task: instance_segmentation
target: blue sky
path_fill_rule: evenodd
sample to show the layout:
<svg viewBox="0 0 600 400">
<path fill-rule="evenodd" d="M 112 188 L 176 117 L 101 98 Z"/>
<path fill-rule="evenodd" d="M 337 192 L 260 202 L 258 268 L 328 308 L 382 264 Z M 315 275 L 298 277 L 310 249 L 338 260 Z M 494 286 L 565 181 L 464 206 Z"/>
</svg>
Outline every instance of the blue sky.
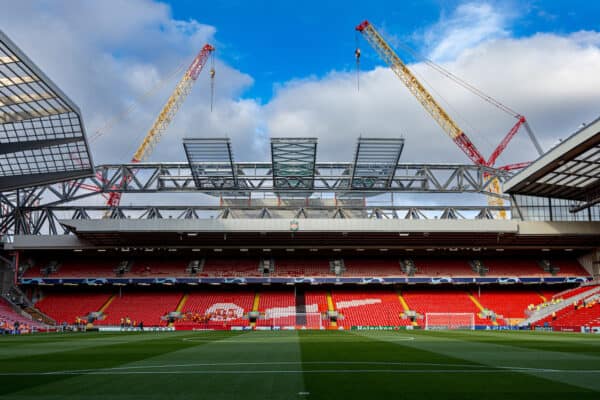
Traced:
<svg viewBox="0 0 600 400">
<path fill-rule="evenodd" d="M 269 137 L 318 137 L 318 160 L 347 161 L 352 155 L 358 135 L 407 138 L 403 162 L 470 162 L 362 39 L 361 90 L 357 93 L 355 70 L 355 26 L 366 18 L 374 24 L 486 157 L 516 121 L 436 73 L 400 49 L 399 43 L 406 44 L 526 116 L 546 149 L 598 116 L 600 97 L 600 32 L 597 26 L 600 1 L 478 0 L 445 1 L 433 0 L 393 1 L 219 1 L 101 0 L 91 1 L 24 0 L 8 2 L 0 15 L 0 26 L 81 108 L 89 134 L 99 138 L 91 143 L 96 163 L 128 161 L 176 84 L 178 74 L 172 74 L 176 65 L 186 66 L 207 40 L 217 46 L 217 72 L 214 108 L 211 112 L 208 74 L 203 73 L 149 160 L 183 161 L 182 137 L 230 136 L 238 161 L 260 161 L 269 159 Z M 499 165 L 534 159 L 538 155 L 526 135 L 517 134 L 499 161 Z M 123 118 L 114 119 L 128 109 L 135 109 Z M 143 95 L 153 89 L 153 97 Z"/>
<path fill-rule="evenodd" d="M 391 38 L 397 38 L 422 54 L 430 55 L 425 31 L 451 14 L 464 2 L 458 1 L 424 0 L 400 1 L 265 1 L 224 1 L 200 2 L 193 0 L 169 1 L 174 18 L 181 20 L 194 19 L 217 28 L 215 37 L 219 48 L 218 57 L 254 78 L 254 84 L 243 93 L 244 97 L 255 98 L 264 103 L 271 99 L 274 89 L 286 81 L 314 76 L 321 77 L 333 70 L 354 70 L 355 26 L 364 19 L 368 19 Z M 596 29 L 600 12 L 600 2 L 587 0 L 512 1 L 489 2 L 505 14 L 507 34 L 516 38 L 533 35 L 539 32 L 565 34 L 576 31 Z M 363 52 L 362 68 L 368 69 L 381 63 L 365 42 L 360 41 Z M 408 61 L 414 61 L 409 54 L 400 54 Z"/>
</svg>

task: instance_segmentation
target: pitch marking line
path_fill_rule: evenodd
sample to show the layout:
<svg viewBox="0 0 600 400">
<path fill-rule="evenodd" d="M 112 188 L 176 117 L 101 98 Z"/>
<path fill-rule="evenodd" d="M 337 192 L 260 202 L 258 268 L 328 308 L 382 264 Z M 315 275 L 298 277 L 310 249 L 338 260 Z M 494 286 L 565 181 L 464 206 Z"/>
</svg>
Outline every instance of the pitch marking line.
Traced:
<svg viewBox="0 0 600 400">
<path fill-rule="evenodd" d="M 192 337 L 182 338 L 181 341 L 205 343 L 206 342 L 214 342 L 215 344 L 244 343 L 262 343 L 266 344 L 279 343 L 287 343 L 291 341 L 296 341 L 299 339 L 294 336 L 288 336 L 284 337 L 274 337 L 254 338 L 250 338 L 238 340 L 236 339 L 230 340 L 226 337 L 219 338 L 215 337 Z M 388 341 L 390 342 L 409 341 L 414 341 L 416 337 L 410 336 L 365 336 L 362 337 Z M 337 342 L 354 340 L 354 337 L 348 337 L 348 339 L 343 339 L 339 337 L 323 336 L 318 337 L 312 336 L 302 337 L 302 342 L 309 341 L 323 341 L 323 339 Z"/>
<path fill-rule="evenodd" d="M 482 369 L 478 370 L 468 369 L 459 370 L 439 369 L 431 370 L 433 369 L 326 369 L 320 370 L 238 370 L 216 371 L 199 370 L 169 371 L 122 371 L 68 372 L 28 372 L 0 373 L 0 376 L 21 376 L 76 375 L 183 375 L 214 375 L 251 374 L 255 375 L 260 374 L 333 374 L 378 373 L 413 374 L 462 374 L 512 372 L 525 372 L 521 369 Z M 527 371 L 542 373 L 560 373 L 595 374 L 600 373 L 600 370 L 563 370 L 531 369 Z"/>
</svg>

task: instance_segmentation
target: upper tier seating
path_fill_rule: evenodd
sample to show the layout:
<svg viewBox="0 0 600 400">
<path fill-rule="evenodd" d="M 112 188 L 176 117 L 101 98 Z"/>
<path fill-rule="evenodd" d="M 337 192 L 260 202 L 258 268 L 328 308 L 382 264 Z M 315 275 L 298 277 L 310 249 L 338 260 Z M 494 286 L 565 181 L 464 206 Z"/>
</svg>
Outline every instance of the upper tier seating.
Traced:
<svg viewBox="0 0 600 400">
<path fill-rule="evenodd" d="M 577 260 L 560 259 L 562 260 L 551 260 L 552 265 L 559 268 L 559 270 L 556 276 L 589 276 L 590 274 L 581 266 Z"/>
<path fill-rule="evenodd" d="M 426 276 L 437 277 L 442 276 L 459 277 L 474 277 L 479 275 L 471 269 L 471 267 L 466 259 L 461 259 L 457 260 L 451 259 L 415 259 L 415 265 L 417 269 L 415 276 Z"/>
<path fill-rule="evenodd" d="M 114 270 L 118 263 L 118 261 L 107 259 L 109 260 L 101 260 L 89 258 L 83 258 L 81 259 L 76 259 L 66 260 L 59 264 L 57 271 L 49 275 L 50 278 L 90 278 L 111 277 L 115 276 Z M 39 269 L 44 266 L 42 262 L 29 268 L 26 272 L 24 276 L 29 278 L 32 277 L 43 277 Z"/>
<path fill-rule="evenodd" d="M 232 326 L 247 326 L 249 322 L 245 316 L 252 308 L 254 296 L 254 292 L 248 291 L 203 291 L 190 293 L 181 311 L 184 315 L 191 313 L 192 320 L 188 317 L 175 323 L 178 327 L 216 324 L 221 326 L 225 325 Z M 195 313 L 201 317 L 211 315 L 209 321 L 203 322 L 194 321 L 193 316 Z"/>
<path fill-rule="evenodd" d="M 237 259 L 230 259 L 208 258 L 205 262 L 202 272 L 197 275 L 201 277 L 259 277 L 263 275 L 259 270 L 259 261 L 257 258 Z"/>
<path fill-rule="evenodd" d="M 89 313 L 99 311 L 110 297 L 109 293 L 62 293 L 54 292 L 48 294 L 34 305 L 38 309 L 54 319 L 58 325 L 66 322 L 69 324 L 74 324 L 76 317 L 85 318 Z"/>
<path fill-rule="evenodd" d="M 185 277 L 190 275 L 185 272 L 189 261 L 184 259 L 178 259 L 176 258 L 172 260 L 148 259 L 135 260 L 129 271 L 121 276 L 126 277 Z"/>
<path fill-rule="evenodd" d="M 367 289 L 358 291 L 350 289 L 336 289 L 332 291 L 332 296 L 336 310 L 343 315 L 343 319 L 338 319 L 338 325 L 348 328 L 352 326 L 401 326 L 412 325 L 410 320 L 401 318 L 401 314 L 404 311 L 397 294 L 392 290 L 387 290 Z"/>
<path fill-rule="evenodd" d="M 183 294 L 177 292 L 169 293 L 134 293 L 124 293 L 121 297 L 117 296 L 110 304 L 104 312 L 105 316 L 105 320 L 97 321 L 96 324 L 103 325 L 119 325 L 121 318 L 128 317 L 133 322 L 139 323 L 143 322 L 145 326 L 165 326 L 167 323 L 160 318 L 164 315 L 175 310 Z"/>
<path fill-rule="evenodd" d="M 346 270 L 343 274 L 343 276 L 358 277 L 374 277 L 397 276 L 405 276 L 397 259 L 390 259 L 386 260 L 376 259 L 353 259 L 344 259 L 344 262 Z"/>
<path fill-rule="evenodd" d="M 544 271 L 535 259 L 484 259 L 483 263 L 488 269 L 487 276 L 497 276 L 506 277 L 510 276 L 531 277 L 536 277 L 551 276 L 551 274 Z"/>
<path fill-rule="evenodd" d="M 296 259 L 276 258 L 274 262 L 275 268 L 274 276 L 291 277 L 316 276 L 330 276 L 335 275 L 330 270 L 329 261 L 325 259 Z"/>
</svg>

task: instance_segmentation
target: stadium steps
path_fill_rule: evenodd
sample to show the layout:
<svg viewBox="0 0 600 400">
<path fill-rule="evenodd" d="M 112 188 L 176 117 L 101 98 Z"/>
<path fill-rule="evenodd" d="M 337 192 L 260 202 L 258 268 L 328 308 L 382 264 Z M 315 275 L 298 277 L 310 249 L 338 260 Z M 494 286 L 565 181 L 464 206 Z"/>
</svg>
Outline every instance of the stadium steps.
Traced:
<svg viewBox="0 0 600 400">
<path fill-rule="evenodd" d="M 600 286 L 590 286 L 588 290 L 583 290 L 584 287 L 580 287 L 572 290 L 577 294 L 573 296 L 569 296 L 569 291 L 561 292 L 554 297 L 565 297 L 564 301 L 550 305 L 532 313 L 529 317 L 522 321 L 521 326 L 526 326 L 530 324 L 532 325 L 552 315 L 553 312 L 558 313 L 568 307 L 572 307 L 574 302 L 578 302 L 584 299 L 600 292 Z"/>
<path fill-rule="evenodd" d="M 256 291 L 254 297 L 252 309 L 253 312 L 258 312 L 259 310 L 260 299 L 260 295 L 258 291 Z M 253 329 L 256 325 L 256 322 L 251 322 L 250 325 Z"/>
<path fill-rule="evenodd" d="M 27 313 L 35 320 L 37 321 L 41 321 L 46 324 L 49 325 L 56 325 L 56 321 L 54 319 L 32 306 L 28 306 L 23 310 Z"/>
<path fill-rule="evenodd" d="M 327 291 L 326 298 L 327 299 L 327 303 L 328 311 L 332 311 L 330 312 L 336 311 L 335 308 L 335 306 L 332 297 L 331 291 Z M 335 321 L 330 321 L 330 327 L 337 327 L 337 322 Z"/>
<path fill-rule="evenodd" d="M 98 311 L 100 313 L 104 313 L 104 312 L 110 305 L 115 299 L 117 296 L 118 295 L 114 294 L 110 296 L 103 305 L 102 305 Z"/>
<path fill-rule="evenodd" d="M 485 309 L 477 299 L 469 292 L 467 292 L 469 298 L 479 310 L 482 313 L 484 313 Z M 492 321 L 492 323 L 494 326 L 498 326 L 498 325 L 497 321 Z"/>
<path fill-rule="evenodd" d="M 187 293 L 183 295 L 178 304 L 175 311 L 177 312 L 181 312 L 186 303 L 188 298 L 189 298 L 189 294 Z"/>
<path fill-rule="evenodd" d="M 186 303 L 188 298 L 189 298 L 189 294 L 188 293 L 184 293 L 177 306 L 175 311 L 178 312 L 182 312 L 183 309 Z M 173 322 L 169 322 L 167 326 L 171 327 L 175 324 Z"/>
<path fill-rule="evenodd" d="M 398 298 L 405 312 L 410 311 L 410 307 L 409 307 L 400 290 L 397 291 Z M 418 326 L 418 322 L 414 321 L 412 323 L 413 326 Z"/>
</svg>

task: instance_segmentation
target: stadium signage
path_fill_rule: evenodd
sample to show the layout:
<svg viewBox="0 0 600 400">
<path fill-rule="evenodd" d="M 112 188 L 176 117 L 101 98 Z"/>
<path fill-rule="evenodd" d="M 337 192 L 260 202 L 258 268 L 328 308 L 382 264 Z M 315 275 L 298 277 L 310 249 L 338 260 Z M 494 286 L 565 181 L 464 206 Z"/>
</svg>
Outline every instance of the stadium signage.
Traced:
<svg viewBox="0 0 600 400">
<path fill-rule="evenodd" d="M 86 285 L 90 286 L 140 284 L 147 285 L 199 284 L 228 284 L 237 285 L 271 283 L 296 284 L 306 283 L 311 284 L 388 284 L 409 283 L 432 284 L 496 283 L 508 284 L 504 278 L 492 278 L 488 277 L 464 278 L 456 277 L 440 282 L 439 278 L 389 277 L 367 277 L 363 278 L 349 277 L 244 277 L 194 278 L 186 277 L 184 278 L 20 278 L 20 284 L 27 285 Z M 543 283 L 567 283 L 575 281 L 584 282 L 593 279 L 589 277 L 548 277 L 546 278 L 520 278 L 519 282 L 512 281 L 511 284 Z"/>
</svg>

